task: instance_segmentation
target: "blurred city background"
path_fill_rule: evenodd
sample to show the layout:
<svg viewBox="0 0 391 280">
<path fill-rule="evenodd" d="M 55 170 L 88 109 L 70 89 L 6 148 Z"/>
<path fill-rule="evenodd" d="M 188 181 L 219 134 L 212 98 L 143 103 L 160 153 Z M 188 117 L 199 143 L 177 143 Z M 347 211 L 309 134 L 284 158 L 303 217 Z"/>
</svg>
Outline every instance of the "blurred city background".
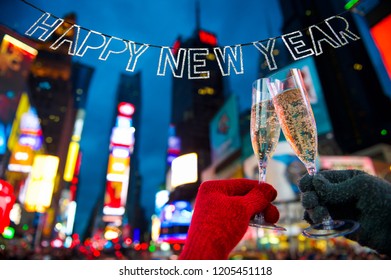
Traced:
<svg viewBox="0 0 391 280">
<path fill-rule="evenodd" d="M 2 1 L 0 11 L 0 259 L 175 259 L 182 250 L 191 218 L 198 187 L 202 181 L 213 179 L 240 178 L 257 179 L 257 163 L 251 145 L 249 130 L 252 81 L 285 68 L 300 68 L 305 74 L 319 135 L 319 168 L 324 169 L 359 169 L 391 181 L 391 10 L 391 2 L 386 0 L 349 1 L 345 0 L 310 0 L 239 1 L 233 4 L 226 1 L 146 1 L 111 1 L 100 5 L 86 1 L 33 1 L 31 6 L 22 1 Z M 338 48 L 322 43 L 323 54 L 294 61 L 281 39 L 277 39 L 273 53 L 278 69 L 270 71 L 263 55 L 253 47 L 244 47 L 245 74 L 241 75 L 222 76 L 213 52 L 208 55 L 204 69 L 210 73 L 210 79 L 187 79 L 187 66 L 183 78 L 175 78 L 170 72 L 164 77 L 156 75 L 159 50 L 141 58 L 133 72 L 126 68 L 129 56 L 111 56 L 105 61 L 98 58 L 101 52 L 91 49 L 83 57 L 69 55 L 69 50 L 76 38 L 71 26 L 77 25 L 107 34 L 142 43 L 170 46 L 174 52 L 180 48 L 211 48 L 277 37 L 318 24 L 330 17 L 341 14 L 348 21 L 350 30 L 361 38 Z M 281 214 L 279 224 L 287 228 L 286 232 L 250 228 L 230 257 L 234 259 L 379 259 L 383 257 L 344 238 L 317 240 L 305 238 L 300 232 L 308 225 L 304 219 L 296 181 L 307 171 L 282 136 L 267 172 L 267 181 L 277 189 L 278 195 L 275 203 Z M 46 41 L 38 40 L 39 31 L 31 37 L 24 34 L 45 11 L 65 20 Z M 65 42 L 56 49 L 50 48 L 59 38 Z"/>
</svg>

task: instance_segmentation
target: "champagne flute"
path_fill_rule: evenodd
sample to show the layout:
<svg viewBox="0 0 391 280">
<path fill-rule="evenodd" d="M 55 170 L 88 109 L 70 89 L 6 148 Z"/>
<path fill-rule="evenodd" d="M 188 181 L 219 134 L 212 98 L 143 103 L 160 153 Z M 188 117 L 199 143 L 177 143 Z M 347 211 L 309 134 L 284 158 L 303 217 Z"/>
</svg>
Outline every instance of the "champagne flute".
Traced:
<svg viewBox="0 0 391 280">
<path fill-rule="evenodd" d="M 317 173 L 318 142 L 317 131 L 315 120 L 301 72 L 299 69 L 293 68 L 285 71 L 281 71 L 269 77 L 268 83 L 268 87 L 272 95 L 275 108 L 282 130 L 287 141 L 291 146 L 295 153 L 305 166 L 309 174 L 313 175 Z M 315 224 L 303 230 L 303 234 L 307 237 L 314 238 L 329 238 L 346 235 L 354 231 L 359 227 L 359 223 L 349 220 L 333 220 L 328 213 L 321 223 Z"/>
<path fill-rule="evenodd" d="M 250 132 L 252 147 L 258 161 L 259 177 L 259 182 L 265 182 L 266 178 L 266 170 L 267 164 L 274 152 L 278 143 L 280 134 L 280 127 L 278 119 L 274 109 L 272 98 L 267 88 L 267 78 L 262 78 L 253 82 L 252 87 L 252 105 L 251 109 Z M 257 213 L 250 222 L 250 226 L 267 228 L 277 230 L 286 230 L 285 228 L 272 224 L 266 222 L 262 213 Z"/>
</svg>

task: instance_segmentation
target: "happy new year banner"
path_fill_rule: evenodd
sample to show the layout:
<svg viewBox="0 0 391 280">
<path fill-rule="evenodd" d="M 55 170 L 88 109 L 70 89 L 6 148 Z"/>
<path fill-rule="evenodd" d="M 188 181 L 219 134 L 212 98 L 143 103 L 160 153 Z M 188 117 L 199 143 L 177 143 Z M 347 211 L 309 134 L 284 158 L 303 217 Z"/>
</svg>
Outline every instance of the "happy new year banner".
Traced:
<svg viewBox="0 0 391 280">
<path fill-rule="evenodd" d="M 312 25 L 305 29 L 296 31 L 276 37 L 256 41 L 249 43 L 242 43 L 230 46 L 221 46 L 210 48 L 181 48 L 175 49 L 171 47 L 141 43 L 108 35 L 74 24 L 67 23 L 71 26 L 54 42 L 50 46 L 51 50 L 56 50 L 63 45 L 68 47 L 68 55 L 83 57 L 87 51 L 99 51 L 98 59 L 105 61 L 112 55 L 123 55 L 127 60 L 126 71 L 133 72 L 137 69 L 137 63 L 151 47 L 160 49 L 157 71 L 157 76 L 166 76 L 168 67 L 175 78 L 184 78 L 184 68 L 188 66 L 187 79 L 209 79 L 209 72 L 206 68 L 207 56 L 212 52 L 216 58 L 222 76 L 229 76 L 233 72 L 237 75 L 244 74 L 245 70 L 242 48 L 251 46 L 258 50 L 265 60 L 269 70 L 274 70 L 278 69 L 273 53 L 275 46 L 276 40 L 281 39 L 294 60 L 298 60 L 313 55 L 317 56 L 322 54 L 325 45 L 337 48 L 347 45 L 351 41 L 355 41 L 361 38 L 350 30 L 348 21 L 339 14 L 326 19 L 318 24 Z M 62 19 L 38 8 L 26 1 L 21 0 L 43 13 L 38 19 L 24 34 L 28 36 L 33 36 L 42 41 L 48 40 L 52 34 L 66 22 Z"/>
</svg>

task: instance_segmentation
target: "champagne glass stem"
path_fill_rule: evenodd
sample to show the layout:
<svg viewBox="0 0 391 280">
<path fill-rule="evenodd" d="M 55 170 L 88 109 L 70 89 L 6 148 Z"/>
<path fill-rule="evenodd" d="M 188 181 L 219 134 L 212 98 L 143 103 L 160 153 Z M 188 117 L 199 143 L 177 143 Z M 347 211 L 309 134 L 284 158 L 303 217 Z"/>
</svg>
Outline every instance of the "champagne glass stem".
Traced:
<svg viewBox="0 0 391 280">
<path fill-rule="evenodd" d="M 259 183 L 267 181 L 266 180 L 266 162 L 264 161 L 260 161 L 258 162 L 259 168 Z"/>
<path fill-rule="evenodd" d="M 326 207 L 327 214 L 323 219 L 322 221 L 323 227 L 326 230 L 332 230 L 334 225 L 334 221 L 330 215 Z M 316 164 L 315 163 L 311 163 L 306 166 L 307 170 L 307 172 L 312 176 L 316 174 L 317 172 Z"/>
<path fill-rule="evenodd" d="M 316 164 L 314 163 L 310 163 L 312 164 L 308 164 L 307 167 L 306 165 L 308 174 L 312 176 L 316 174 L 317 172 Z"/>
<path fill-rule="evenodd" d="M 259 183 L 265 182 L 266 180 L 266 166 L 267 164 L 265 160 L 260 160 L 258 161 L 259 173 L 259 180 L 258 178 Z M 255 217 L 256 221 L 260 224 L 264 224 L 266 223 L 265 220 L 263 213 L 258 213 Z"/>
</svg>

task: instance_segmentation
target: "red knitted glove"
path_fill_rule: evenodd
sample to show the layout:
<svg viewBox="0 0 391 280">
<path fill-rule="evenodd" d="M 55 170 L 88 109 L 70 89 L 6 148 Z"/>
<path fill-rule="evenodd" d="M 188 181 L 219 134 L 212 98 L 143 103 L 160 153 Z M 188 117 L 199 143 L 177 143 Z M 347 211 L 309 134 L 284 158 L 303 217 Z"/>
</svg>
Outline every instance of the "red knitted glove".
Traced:
<svg viewBox="0 0 391 280">
<path fill-rule="evenodd" d="M 245 179 L 229 179 L 227 180 L 218 180 L 206 181 L 200 185 L 196 199 L 194 211 L 186 242 L 183 250 L 178 259 L 196 260 L 194 259 L 227 259 L 229 254 L 239 242 L 242 238 L 246 231 L 251 217 L 260 212 L 264 212 L 265 221 L 272 223 L 276 223 L 279 218 L 279 213 L 276 207 L 270 203 L 276 198 L 277 192 L 271 185 L 253 180 Z"/>
</svg>

